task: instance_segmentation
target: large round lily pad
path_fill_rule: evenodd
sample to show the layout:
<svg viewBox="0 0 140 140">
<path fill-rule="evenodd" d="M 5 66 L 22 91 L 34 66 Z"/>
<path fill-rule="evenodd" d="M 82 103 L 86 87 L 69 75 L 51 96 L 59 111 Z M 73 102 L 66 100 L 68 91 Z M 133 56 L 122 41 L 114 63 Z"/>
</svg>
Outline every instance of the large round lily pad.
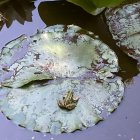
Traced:
<svg viewBox="0 0 140 140">
<path fill-rule="evenodd" d="M 91 33 L 83 30 L 80 27 L 72 25 L 67 26 L 59 25 L 55 25 L 57 26 L 52 26 L 45 29 L 30 37 L 22 36 L 15 40 L 9 43 L 3 48 L 0 61 L 2 65 L 2 70 L 5 70 L 5 73 L 12 72 L 12 76 L 3 82 L 2 83 L 3 86 L 16 87 L 20 87 L 32 81 L 36 80 L 49 79 L 53 79 L 59 77 L 80 77 L 88 74 L 89 73 L 93 73 L 93 75 L 97 77 L 102 79 L 106 77 L 111 77 L 113 72 L 118 72 L 118 61 L 116 56 L 114 52 L 105 44 L 97 38 Z M 21 46 L 23 49 L 26 45 L 27 51 L 24 56 L 16 59 L 16 60 L 10 56 L 14 56 L 15 50 Z M 92 37 L 86 34 L 91 34 Z M 7 66 L 3 65 L 7 63 Z M 20 51 L 22 50 L 20 47 Z"/>
<path fill-rule="evenodd" d="M 8 92 L 7 96 L 1 99 L 0 104 L 0 108 L 4 115 L 10 119 L 15 123 L 28 129 L 43 132 L 48 132 L 57 134 L 63 132 L 72 132 L 78 129 L 83 129 L 94 125 L 105 118 L 105 114 L 114 111 L 122 100 L 124 90 L 124 86 L 120 78 L 115 76 L 114 72 L 118 72 L 118 60 L 115 54 L 111 49 L 92 33 L 82 29 L 78 26 L 70 25 L 66 26 L 62 25 L 56 25 L 54 26 L 50 26 L 30 37 L 23 35 L 7 44 L 2 50 L 0 58 L 1 68 L 0 72 L 1 88 L 4 93 Z"/>
<path fill-rule="evenodd" d="M 106 14 L 107 22 L 109 26 L 110 31 L 114 39 L 117 40 L 117 45 L 127 54 L 135 59 L 139 59 L 140 57 L 140 21 L 140 2 L 132 4 L 130 4 L 117 8 L 110 9 L 106 11 Z"/>
<path fill-rule="evenodd" d="M 104 81 L 101 83 L 96 82 L 92 77 L 91 79 L 77 80 L 74 79 L 56 80 L 52 83 L 42 86 L 32 86 L 26 89 L 12 89 L 1 105 L 1 109 L 4 114 L 15 123 L 19 125 L 23 126 L 29 129 L 44 132 L 49 132 L 57 134 L 63 132 L 71 132 L 77 129 L 83 129 L 87 127 L 90 127 L 94 125 L 99 121 L 104 119 L 102 115 L 103 111 L 107 112 L 111 112 L 116 109 L 122 98 L 124 90 L 123 84 L 119 78 Z M 75 97 L 79 98 L 78 102 L 76 106 L 73 110 L 68 111 L 68 110 L 61 109 L 58 105 L 58 101 L 64 96 L 67 91 L 73 91 Z"/>
</svg>

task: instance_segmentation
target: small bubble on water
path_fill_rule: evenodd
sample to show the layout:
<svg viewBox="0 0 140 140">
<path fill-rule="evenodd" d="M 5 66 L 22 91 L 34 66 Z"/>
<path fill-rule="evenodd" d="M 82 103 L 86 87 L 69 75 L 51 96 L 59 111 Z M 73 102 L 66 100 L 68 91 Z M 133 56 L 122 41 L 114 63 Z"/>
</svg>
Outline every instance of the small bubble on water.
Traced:
<svg viewBox="0 0 140 140">
<path fill-rule="evenodd" d="M 51 138 L 51 140 L 54 140 L 54 138 Z"/>
<path fill-rule="evenodd" d="M 36 138 L 34 136 L 30 139 L 34 140 Z"/>
<path fill-rule="evenodd" d="M 131 140 L 134 140 L 134 138 L 131 138 Z"/>
</svg>

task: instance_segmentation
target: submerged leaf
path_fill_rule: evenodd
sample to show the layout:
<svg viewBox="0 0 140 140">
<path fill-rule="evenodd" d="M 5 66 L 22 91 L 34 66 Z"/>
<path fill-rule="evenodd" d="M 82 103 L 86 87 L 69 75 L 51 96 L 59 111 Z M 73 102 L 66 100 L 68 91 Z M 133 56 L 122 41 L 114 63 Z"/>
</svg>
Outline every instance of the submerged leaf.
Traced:
<svg viewBox="0 0 140 140">
<path fill-rule="evenodd" d="M 97 38 L 93 34 L 89 32 L 93 37 L 93 38 L 86 34 L 88 32 L 80 28 L 80 27 L 72 25 L 67 26 L 59 25 L 51 26 L 24 40 L 24 44 L 28 45 L 27 53 L 23 57 L 16 60 L 13 59 L 13 64 L 7 68 L 12 73 L 13 73 L 11 77 L 3 82 L 2 83 L 3 86 L 16 87 L 20 87 L 32 81 L 46 79 L 54 79 L 58 77 L 64 77 L 62 78 L 71 77 L 84 77 L 88 75 L 88 74 L 92 74 L 93 76 L 98 78 L 103 79 L 107 77 L 111 77 L 113 72 L 118 72 L 118 61 L 116 56 L 114 52 L 105 44 Z M 7 60 L 11 59 L 11 54 L 13 54 L 14 49 L 22 45 L 23 40 L 19 37 L 18 39 L 7 44 L 3 50 L 1 54 L 1 63 L 3 63 L 3 60 Z M 30 41 L 30 43 L 25 43 L 26 40 Z"/>
<path fill-rule="evenodd" d="M 61 80 L 63 81 L 57 80 L 52 83 L 45 86 L 35 87 L 31 87 L 28 89 L 14 89 L 10 92 L 1 105 L 1 109 L 3 113 L 15 123 L 19 125 L 23 126 L 29 129 L 44 132 L 49 132 L 57 134 L 63 132 L 70 132 L 87 127 L 91 127 L 99 121 L 103 119 L 102 111 L 111 112 L 116 109 L 122 98 L 124 90 L 124 88 L 120 78 L 116 78 L 111 80 L 107 80 L 101 83 L 97 83 L 94 79 L 90 78 L 92 79 L 78 80 L 73 79 Z M 58 105 L 58 100 L 62 98 L 69 89 L 73 91 L 75 95 L 79 97 L 79 100 L 76 106 L 73 110 L 69 111 L 61 109 Z"/>
</svg>

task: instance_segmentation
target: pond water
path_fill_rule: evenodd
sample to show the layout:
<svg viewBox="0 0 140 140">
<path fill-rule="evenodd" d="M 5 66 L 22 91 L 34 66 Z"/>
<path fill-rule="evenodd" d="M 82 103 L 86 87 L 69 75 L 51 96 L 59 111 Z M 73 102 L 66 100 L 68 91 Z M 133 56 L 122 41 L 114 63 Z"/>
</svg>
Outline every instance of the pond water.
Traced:
<svg viewBox="0 0 140 140">
<path fill-rule="evenodd" d="M 13 0 L 7 6 L 1 7 L 3 13 L 9 13 L 7 16 L 7 26 L 4 24 L 0 32 L 0 49 L 8 42 L 14 39 L 23 34 L 31 35 L 36 32 L 37 29 L 42 29 L 47 26 L 58 24 L 74 24 L 93 32 L 99 36 L 101 40 L 107 44 L 117 54 L 119 61 L 120 71 L 117 75 L 121 76 L 126 85 L 125 95 L 124 99 L 116 111 L 103 122 L 93 127 L 83 131 L 77 131 L 73 133 L 69 134 L 62 134 L 57 136 L 48 134 L 43 134 L 36 132 L 32 132 L 25 129 L 17 126 L 3 116 L 3 114 L 0 114 L 0 140 L 33 140 L 31 139 L 40 140 L 63 140 L 67 139 L 72 140 L 130 140 L 140 140 L 140 134 L 139 132 L 140 128 L 140 112 L 139 108 L 140 104 L 139 100 L 140 98 L 139 90 L 140 76 L 137 67 L 137 61 L 129 57 L 118 48 L 115 44 L 109 31 L 105 21 L 104 13 L 95 17 L 83 11 L 80 7 L 76 6 L 64 1 L 48 1 L 38 0 L 31 4 L 27 3 L 17 3 L 17 0 Z M 26 12 L 21 12 L 21 10 L 24 11 Z"/>
</svg>

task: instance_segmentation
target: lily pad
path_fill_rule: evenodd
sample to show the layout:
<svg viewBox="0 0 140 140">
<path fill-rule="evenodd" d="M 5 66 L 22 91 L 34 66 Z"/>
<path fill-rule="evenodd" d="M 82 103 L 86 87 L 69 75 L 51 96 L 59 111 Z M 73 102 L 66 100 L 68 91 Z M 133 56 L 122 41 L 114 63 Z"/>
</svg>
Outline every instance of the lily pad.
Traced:
<svg viewBox="0 0 140 140">
<path fill-rule="evenodd" d="M 21 36 L 16 39 L 12 41 L 11 41 L 4 46 L 1 51 L 0 55 L 0 59 L 1 67 L 5 68 L 9 65 L 13 64 L 14 62 L 12 59 L 12 58 L 16 52 L 17 51 L 19 50 L 17 49 L 23 48 L 23 45 L 25 41 L 26 43 L 27 39 L 25 35 L 23 35 Z"/>
<path fill-rule="evenodd" d="M 110 31 L 114 39 L 117 40 L 117 44 L 124 52 L 130 56 L 135 59 L 139 59 L 140 57 L 140 45 L 139 47 L 140 41 L 140 6 L 140 2 L 136 2 L 138 3 L 123 5 L 125 6 L 110 9 L 106 11 L 106 14 L 107 22 L 109 26 Z"/>
<path fill-rule="evenodd" d="M 113 76 L 113 72 L 118 72 L 118 60 L 114 52 L 105 44 L 101 41 L 92 33 L 84 30 L 77 26 L 73 25 L 63 26 L 65 25 L 56 25 L 48 27 L 41 31 L 39 31 L 34 35 L 30 37 L 22 36 L 12 41 L 6 45 L 3 49 L 1 54 L 0 61 L 2 64 L 4 63 L 8 65 L 6 66 L 3 65 L 1 72 L 6 69 L 5 73 L 12 72 L 12 76 L 1 83 L 4 86 L 13 87 L 15 88 L 20 87 L 32 81 L 38 80 L 49 79 L 54 79 L 58 77 L 64 78 L 73 77 L 82 77 L 87 76 L 88 73 L 92 73 L 93 77 L 97 78 L 102 79 Z M 20 46 L 27 49 L 23 56 L 21 54 L 18 58 L 14 59 L 14 56 L 19 55 L 19 54 L 15 52 Z M 22 50 L 22 48 L 19 49 Z"/>
<path fill-rule="evenodd" d="M 40 86 L 32 86 L 26 89 L 12 89 L 8 95 L 1 104 L 1 110 L 4 114 L 6 116 L 10 119 L 15 123 L 19 125 L 27 128 L 31 130 L 34 130 L 42 132 L 49 132 L 53 133 L 58 134 L 62 132 L 72 132 L 78 129 L 84 129 L 90 127 L 94 125 L 98 122 L 104 119 L 102 112 L 109 113 L 116 109 L 122 98 L 123 97 L 124 89 L 123 83 L 122 83 L 120 78 L 117 77 L 113 79 L 106 79 L 106 81 L 100 82 L 95 81 L 93 78 L 81 80 L 75 79 L 61 79 L 56 80 L 49 84 Z M 64 110 L 58 106 L 58 100 L 62 98 L 67 91 L 73 91 L 74 95 L 79 98 L 78 102 L 76 106 L 73 110 Z"/>
<path fill-rule="evenodd" d="M 96 36 L 91 32 L 84 30 L 77 26 L 73 25 L 56 25 L 45 28 L 41 31 L 38 31 L 35 35 L 28 37 L 24 35 L 10 42 L 2 49 L 0 61 L 1 65 L 1 86 L 1 90 L 6 97 L 3 97 L 0 102 L 0 108 L 4 115 L 18 125 L 28 128 L 28 129 L 43 132 L 48 132 L 58 134 L 62 132 L 72 132 L 78 129 L 81 130 L 94 125 L 98 122 L 106 118 L 104 115 L 107 115 L 117 108 L 122 99 L 124 91 L 124 86 L 120 78 L 115 76 L 114 72 L 118 72 L 119 67 L 118 64 L 118 60 L 114 52 Z"/>
</svg>

